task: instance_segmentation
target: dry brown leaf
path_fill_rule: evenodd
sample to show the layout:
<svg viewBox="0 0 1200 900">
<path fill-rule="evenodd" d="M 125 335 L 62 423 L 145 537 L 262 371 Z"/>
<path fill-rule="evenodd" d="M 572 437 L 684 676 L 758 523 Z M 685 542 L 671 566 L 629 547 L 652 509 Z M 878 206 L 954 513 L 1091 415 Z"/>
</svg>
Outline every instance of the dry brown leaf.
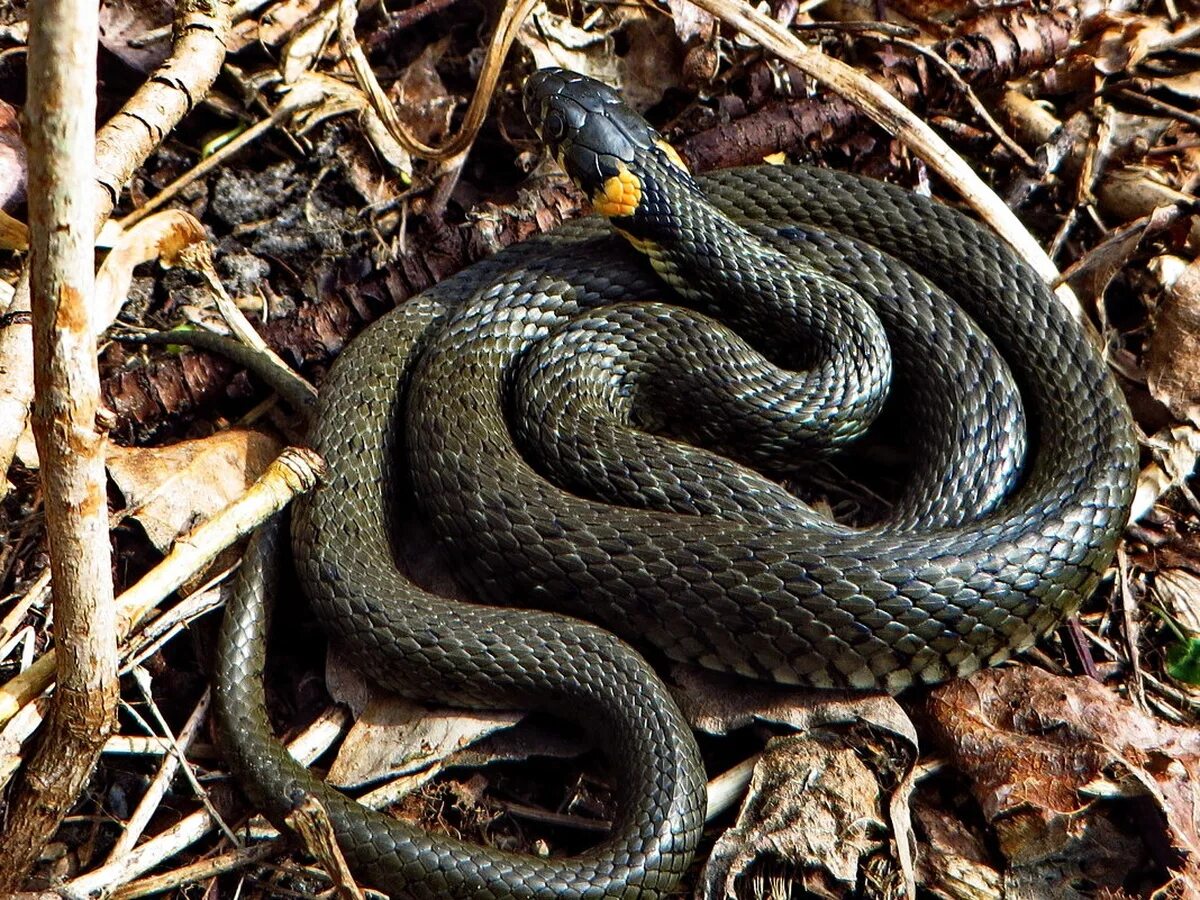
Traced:
<svg viewBox="0 0 1200 900">
<path fill-rule="evenodd" d="M 321 5 L 320 0 L 279 0 L 268 5 L 261 16 L 247 18 L 235 24 L 226 42 L 231 56 L 249 45 L 256 44 L 266 47 L 274 47 L 287 41 L 310 21 L 312 16 L 318 13 Z"/>
<path fill-rule="evenodd" d="M 1129 221 L 1151 213 L 1155 208 L 1176 204 L 1186 205 L 1194 202 L 1194 197 L 1166 182 L 1166 177 L 1160 169 L 1136 164 L 1127 164 L 1121 167 L 1110 170 L 1095 188 L 1096 196 L 1110 215 Z"/>
<path fill-rule="evenodd" d="M 510 712 L 493 713 L 469 711 L 436 711 L 396 696 L 380 694 L 372 701 L 350 729 L 328 774 L 328 781 L 342 787 L 361 787 L 397 776 L 426 772 L 430 778 L 439 770 L 448 757 L 500 729 L 511 727 L 522 718 L 522 714 Z"/>
<path fill-rule="evenodd" d="M 629 51 L 620 57 L 622 92 L 627 99 L 639 109 L 646 109 L 661 101 L 667 91 L 681 86 L 683 82 L 684 63 L 683 44 L 674 29 L 672 19 L 642 5 L 629 4 L 613 7 L 621 22 L 621 30 Z"/>
<path fill-rule="evenodd" d="M 1072 882 L 1079 878 L 1117 891 L 1129 879 L 1148 851 L 1137 846 L 1141 838 L 1150 846 L 1159 836 L 1180 853 L 1177 872 L 1186 879 L 1200 878 L 1200 731 L 1160 723 L 1091 679 L 1058 677 L 1028 666 L 986 671 L 935 690 L 928 703 L 932 729 L 957 767 L 970 779 L 974 796 L 999 837 L 999 847 L 1011 866 L 1006 882 L 1040 885 L 1044 896 L 1073 896 Z M 1120 804 L 1136 797 L 1149 797 L 1164 819 L 1163 836 L 1128 833 L 1129 809 Z"/>
<path fill-rule="evenodd" d="M 895 816 L 886 798 L 899 773 L 888 770 L 889 754 L 877 752 L 869 765 L 863 746 L 867 729 L 842 735 L 829 731 L 772 739 L 755 767 L 748 796 L 734 825 L 717 840 L 703 875 L 701 897 L 708 898 L 762 895 L 745 887 L 757 876 L 772 870 L 803 889 L 781 894 L 836 898 L 847 896 L 862 881 L 865 870 L 878 866 L 877 859 L 894 860 L 895 852 L 889 841 Z M 891 862 L 888 896 L 902 896 L 904 877 L 897 862 Z M 906 826 L 898 839 L 911 839 Z M 901 779 L 902 789 L 907 794 L 908 779 Z"/>
<path fill-rule="evenodd" d="M 1115 231 L 1086 253 L 1064 273 L 1063 278 L 1067 280 L 1081 297 L 1100 300 L 1114 277 L 1124 270 L 1144 240 L 1162 232 L 1174 224 L 1183 215 L 1179 205 L 1172 204 L 1155 208 L 1150 214 Z"/>
<path fill-rule="evenodd" d="M 0 99 L 0 209 L 22 202 L 25 197 L 27 171 L 25 146 L 21 136 L 20 119 L 17 109 Z M 1 246 L 5 249 L 24 249 L 7 243 Z M 24 229 L 23 223 L 17 223 Z"/>
<path fill-rule="evenodd" d="M 279 65 L 285 84 L 292 84 L 299 80 L 305 73 L 315 68 L 318 58 L 333 43 L 337 25 L 337 9 L 334 5 L 299 29 L 284 47 Z"/>
<path fill-rule="evenodd" d="M 1170 286 L 1156 313 L 1154 330 L 1148 343 L 1145 364 L 1150 394 L 1165 405 L 1179 419 L 1200 426 L 1200 261 L 1192 261 Z"/>
<path fill-rule="evenodd" d="M 328 781 L 343 786 L 359 786 L 399 776 L 422 773 L 423 777 L 412 784 L 409 789 L 434 776 L 448 757 L 498 730 L 510 727 L 524 716 L 520 713 L 433 709 L 375 688 L 335 649 L 331 648 L 326 665 L 326 686 L 333 699 L 350 707 L 356 718 L 328 774 Z"/>
<path fill-rule="evenodd" d="M 0 209 L 0 249 L 7 250 L 23 251 L 28 248 L 29 238 L 28 227 L 22 222 Z"/>
<path fill-rule="evenodd" d="M 1084 45 L 1084 52 L 1094 56 L 1093 64 L 1097 71 L 1105 75 L 1127 72 L 1155 50 L 1168 43 L 1172 33 L 1164 18 L 1144 16 L 1110 11 L 1096 17 L 1091 24 L 1095 36 Z"/>
<path fill-rule="evenodd" d="M 990 863 L 992 855 L 983 839 L 972 832 L 958 811 L 943 809 L 934 801 L 938 799 L 933 791 L 918 788 L 913 800 L 913 813 L 923 837 L 918 863 L 918 875 L 921 885 L 938 896 L 958 898 L 962 900 L 991 900 L 1004 895 L 1004 878 Z"/>
<path fill-rule="evenodd" d="M 537 67 L 559 66 L 597 79 L 617 89 L 635 109 L 644 110 L 661 100 L 665 91 L 679 85 L 680 66 L 675 64 L 682 55 L 682 48 L 670 18 L 635 5 L 613 5 L 604 17 L 583 27 L 577 26 L 570 17 L 544 7 L 535 8 L 521 27 L 516 40 L 530 52 Z M 622 34 L 627 51 L 620 55 L 614 52 L 614 42 L 618 32 Z"/>
<path fill-rule="evenodd" d="M 336 116 L 355 114 L 359 116 L 364 129 L 377 153 L 407 182 L 411 176 L 412 166 L 411 157 L 390 132 L 371 107 L 369 98 L 356 86 L 319 72 L 303 72 L 289 91 L 289 99 L 303 111 L 296 116 L 296 126 L 300 135 L 306 134 L 322 122 Z"/>
<path fill-rule="evenodd" d="M 206 438 L 186 441 L 160 448 L 127 448 L 109 445 L 106 462 L 109 474 L 125 498 L 130 516 L 139 522 L 156 548 L 165 553 L 177 536 L 225 506 L 244 492 L 278 454 L 283 446 L 275 438 L 259 432 L 242 429 L 229 429 Z"/>
<path fill-rule="evenodd" d="M 404 110 L 404 122 L 415 137 L 427 144 L 440 143 L 448 132 L 458 99 L 448 91 L 437 70 L 436 66 L 449 43 L 448 37 L 427 45 L 388 91 L 388 95 L 398 108 Z"/>
<path fill-rule="evenodd" d="M 128 294 L 134 268 L 147 262 L 161 260 L 166 267 L 177 264 L 184 250 L 206 240 L 203 226 L 190 214 L 184 211 L 172 209 L 152 214 L 120 234 L 114 246 L 105 259 L 97 275 L 94 325 L 98 333 L 107 328 L 114 320 Z"/>
<path fill-rule="evenodd" d="M 712 35 L 716 27 L 716 21 L 713 16 L 695 5 L 688 0 L 668 0 L 667 6 L 670 11 L 676 34 L 685 45 L 694 40 L 707 41 Z"/>
<path fill-rule="evenodd" d="M 1162 569 L 1155 573 L 1152 588 L 1152 593 L 1162 606 L 1187 632 L 1200 635 L 1200 578 L 1195 573 L 1179 568 Z"/>
<path fill-rule="evenodd" d="M 917 736 L 911 720 L 891 695 L 859 692 L 815 691 L 729 677 L 692 666 L 679 665 L 672 667 L 669 686 L 681 709 L 693 727 L 711 734 L 724 734 L 757 721 L 785 725 L 802 732 L 828 725 L 850 725 L 864 723 L 893 734 L 895 738 L 916 747 Z"/>
<path fill-rule="evenodd" d="M 854 885 L 859 868 L 882 854 L 896 860 L 892 866 L 901 885 L 912 885 L 911 827 L 908 806 L 912 772 L 917 756 L 917 736 L 911 721 L 893 697 L 887 695 L 795 689 L 737 679 L 686 666 L 673 667 L 669 686 L 692 725 L 710 733 L 725 733 L 756 721 L 787 725 L 801 733 L 794 738 L 771 742 L 758 763 L 736 824 L 718 843 L 705 875 L 704 896 L 718 897 L 763 864 L 783 863 L 791 873 L 802 874 L 806 889 L 841 897 L 847 884 Z"/>
<path fill-rule="evenodd" d="M 579 27 L 567 16 L 548 9 L 536 8 L 522 24 L 517 41 L 531 53 L 536 68 L 560 66 L 614 85 L 618 76 L 618 62 L 611 50 L 613 28 Z"/>
<path fill-rule="evenodd" d="M 160 66 L 170 53 L 172 42 L 171 26 L 175 16 L 175 4 L 170 0 L 108 0 L 101 4 L 99 12 L 99 41 L 102 46 L 136 71 L 146 74 Z"/>
<path fill-rule="evenodd" d="M 1200 431 L 1190 425 L 1179 425 L 1156 433 L 1144 443 L 1154 451 L 1155 460 L 1139 473 L 1131 506 L 1130 522 L 1137 522 L 1150 512 L 1161 497 L 1191 476 L 1200 458 Z"/>
</svg>

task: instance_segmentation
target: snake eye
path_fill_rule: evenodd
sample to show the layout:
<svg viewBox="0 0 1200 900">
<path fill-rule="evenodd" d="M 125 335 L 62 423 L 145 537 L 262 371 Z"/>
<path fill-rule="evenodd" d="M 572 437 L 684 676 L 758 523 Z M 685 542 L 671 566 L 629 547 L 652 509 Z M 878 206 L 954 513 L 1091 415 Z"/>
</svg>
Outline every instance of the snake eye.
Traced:
<svg viewBox="0 0 1200 900">
<path fill-rule="evenodd" d="M 558 109 L 549 109 L 542 118 L 541 132 L 543 139 L 548 142 L 559 142 L 565 137 L 567 129 L 566 119 Z"/>
</svg>

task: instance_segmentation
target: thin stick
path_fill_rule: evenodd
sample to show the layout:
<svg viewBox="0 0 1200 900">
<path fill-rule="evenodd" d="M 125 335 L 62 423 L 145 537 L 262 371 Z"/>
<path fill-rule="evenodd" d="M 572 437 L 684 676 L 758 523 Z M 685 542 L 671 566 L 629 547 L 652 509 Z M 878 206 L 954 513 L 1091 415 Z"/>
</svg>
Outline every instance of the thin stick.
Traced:
<svg viewBox="0 0 1200 900">
<path fill-rule="evenodd" d="M 122 635 L 130 634 L 137 624 L 164 599 L 232 543 L 250 532 L 269 516 L 282 509 L 296 494 L 309 489 L 316 483 L 321 467 L 320 459 L 309 450 L 288 448 L 273 462 L 248 491 L 218 514 L 178 540 L 163 561 L 117 599 L 118 629 Z M 0 726 L 51 685 L 54 675 L 56 651 L 52 649 L 0 688 Z"/>
<path fill-rule="evenodd" d="M 199 883 L 253 864 L 262 862 L 287 849 L 288 840 L 281 837 L 258 845 L 236 849 L 168 872 L 162 873 L 125 885 L 112 893 L 112 900 L 130 900 L 162 893 L 177 888 Z"/>
<path fill-rule="evenodd" d="M 40 607 L 44 602 L 48 594 L 51 574 L 50 569 L 45 568 L 23 596 L 18 600 L 0 623 L 0 642 L 5 642 L 8 637 L 16 631 L 24 620 L 27 613 L 35 606 Z"/>
<path fill-rule="evenodd" d="M 180 0 L 176 7 L 176 41 L 170 58 L 143 84 L 125 106 L 95 135 L 95 163 L 76 185 L 77 192 L 87 185 L 93 220 L 84 231 L 91 238 L 110 214 L 124 184 L 180 119 L 200 101 L 215 79 L 224 58 L 229 4 L 204 0 Z M 27 273 L 23 273 L 8 309 L 9 325 L 0 329 L 0 407 L 0 498 L 6 494 L 9 486 L 3 475 L 11 466 L 18 441 L 25 428 L 31 400 L 34 368 L 30 338 L 26 328 L 31 303 Z"/>
<path fill-rule="evenodd" d="M 107 861 L 111 864 L 133 850 L 172 782 L 181 765 L 186 764 L 184 754 L 196 737 L 208 711 L 211 693 L 205 691 L 180 733 L 176 743 L 166 739 L 170 748 L 161 761 L 159 770 L 142 797 L 122 832 L 116 839 Z"/>
<path fill-rule="evenodd" d="M 1009 135 L 980 100 L 971 86 L 941 54 L 931 48 L 903 38 L 894 38 L 893 42 L 925 57 L 953 82 L 979 118 L 988 126 L 999 141 L 1030 170 L 1036 170 L 1038 164 L 1015 139 Z"/>
<path fill-rule="evenodd" d="M 0 891 L 16 890 L 86 784 L 105 740 L 115 727 L 118 696 L 116 632 L 103 458 L 106 430 L 99 424 L 100 386 L 90 302 L 94 289 L 93 246 L 95 193 L 79 189 L 95 172 L 96 49 L 98 45 L 98 6 L 87 0 L 46 0 L 30 8 L 28 128 L 30 248 L 29 277 L 32 315 L 35 400 L 32 425 L 40 459 L 55 608 L 55 630 L 64 652 L 57 659 L 58 685 L 46 730 L 16 789 L 0 841 Z"/>
<path fill-rule="evenodd" d="M 60 888 L 63 896 L 76 897 L 90 896 L 101 891 L 111 891 L 150 871 L 211 832 L 215 824 L 207 809 L 199 809 L 179 822 L 133 849 L 123 857 L 78 877 Z M 349 714 L 341 708 L 331 707 L 288 746 L 289 752 L 304 764 L 309 765 L 343 735 L 349 724 Z"/>
</svg>

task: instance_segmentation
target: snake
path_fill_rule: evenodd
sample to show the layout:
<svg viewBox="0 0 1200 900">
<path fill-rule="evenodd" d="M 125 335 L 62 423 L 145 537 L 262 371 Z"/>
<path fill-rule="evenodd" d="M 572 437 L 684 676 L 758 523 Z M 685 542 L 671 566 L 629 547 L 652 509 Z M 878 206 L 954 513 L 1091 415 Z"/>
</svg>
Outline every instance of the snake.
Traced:
<svg viewBox="0 0 1200 900">
<path fill-rule="evenodd" d="M 675 888 L 694 855 L 705 816 L 705 772 L 693 733 L 652 662 L 672 661 L 780 684 L 899 692 L 1001 663 L 1073 614 L 1110 566 L 1131 499 L 1136 450 L 1129 412 L 1093 336 L 1010 248 L 966 214 L 893 185 L 820 168 L 764 164 L 694 177 L 667 142 L 604 83 L 559 69 L 540 69 L 525 81 L 525 106 L 543 143 L 589 197 L 596 214 L 501 251 L 397 307 L 350 342 L 323 382 L 309 438 L 329 469 L 321 485 L 292 511 L 289 541 L 299 584 L 331 641 L 385 690 L 462 707 L 540 710 L 574 724 L 606 754 L 617 793 L 611 831 L 596 847 L 570 856 L 537 857 L 468 843 L 365 808 L 294 762 L 272 733 L 264 698 L 265 643 L 272 599 L 286 587 L 287 523 L 274 517 L 252 539 L 223 622 L 214 679 L 218 743 L 250 800 L 278 826 L 309 796 L 324 806 L 339 847 L 355 877 L 393 897 L 583 898 L 664 896 Z M 907 478 L 868 524 L 838 523 L 784 485 L 879 426 L 900 432 Z M 446 599 L 411 577 L 402 538 L 419 518 L 474 599 Z"/>
</svg>

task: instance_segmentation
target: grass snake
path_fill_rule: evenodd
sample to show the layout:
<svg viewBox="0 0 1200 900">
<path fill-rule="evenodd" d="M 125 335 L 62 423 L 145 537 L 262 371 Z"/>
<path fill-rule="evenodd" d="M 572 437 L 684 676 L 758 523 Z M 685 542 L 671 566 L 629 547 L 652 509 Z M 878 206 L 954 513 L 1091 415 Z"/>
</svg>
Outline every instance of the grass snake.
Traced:
<svg viewBox="0 0 1200 900">
<path fill-rule="evenodd" d="M 1136 456 L 1128 410 L 1093 343 L 1030 269 L 985 229 L 953 210 L 895 187 L 848 175 L 790 165 L 743 168 L 692 179 L 672 150 L 606 86 L 558 69 L 530 77 L 525 102 L 544 140 L 602 214 L 499 253 L 403 305 L 361 334 L 338 359 L 322 389 L 310 441 L 330 466 L 326 482 L 294 512 L 290 537 L 301 584 L 329 635 L 383 688 L 451 705 L 540 709 L 575 722 L 604 748 L 620 778 L 620 804 L 610 836 L 591 851 L 567 858 L 537 858 L 471 845 L 372 812 L 323 784 L 285 753 L 270 731 L 262 688 L 267 601 L 277 587 L 282 525 L 272 521 L 252 542 L 222 629 L 216 677 L 218 733 L 225 756 L 250 797 L 278 825 L 306 793 L 326 804 L 340 846 L 357 878 L 396 897 L 658 897 L 672 889 L 690 860 L 703 822 L 705 775 L 691 731 L 653 670 L 624 640 L 668 658 L 781 683 L 897 690 L 971 672 L 1023 649 L 1077 608 L 1110 563 L 1130 498 Z M 834 524 L 743 462 L 782 476 L 858 437 L 889 403 L 902 402 L 913 475 L 881 521 L 863 529 Z M 395 530 L 417 508 L 484 606 L 436 597 L 410 581 L 396 564 Z"/>
</svg>

